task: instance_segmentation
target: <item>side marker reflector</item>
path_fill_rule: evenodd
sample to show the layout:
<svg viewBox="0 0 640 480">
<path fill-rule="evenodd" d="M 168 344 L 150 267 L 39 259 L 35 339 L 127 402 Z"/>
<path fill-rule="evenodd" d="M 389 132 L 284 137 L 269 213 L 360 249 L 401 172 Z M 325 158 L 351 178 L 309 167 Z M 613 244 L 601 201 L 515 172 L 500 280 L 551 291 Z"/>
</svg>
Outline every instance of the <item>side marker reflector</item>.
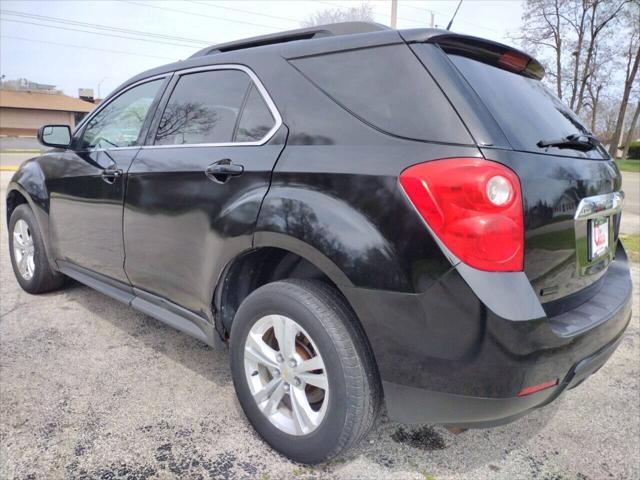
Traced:
<svg viewBox="0 0 640 480">
<path fill-rule="evenodd" d="M 559 382 L 558 378 L 554 380 L 548 381 L 537 385 L 526 387 L 519 392 L 517 396 L 520 397 L 526 396 L 534 393 L 556 386 Z"/>
</svg>

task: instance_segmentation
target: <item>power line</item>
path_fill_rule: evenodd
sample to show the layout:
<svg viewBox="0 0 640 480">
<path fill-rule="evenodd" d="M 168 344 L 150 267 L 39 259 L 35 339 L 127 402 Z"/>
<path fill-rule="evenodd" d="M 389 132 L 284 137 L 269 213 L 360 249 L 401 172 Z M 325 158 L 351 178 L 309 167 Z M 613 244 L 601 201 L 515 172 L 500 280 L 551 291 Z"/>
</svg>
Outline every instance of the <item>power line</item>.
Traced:
<svg viewBox="0 0 640 480">
<path fill-rule="evenodd" d="M 131 52 L 97 48 L 93 47 L 88 47 L 80 45 L 48 41 L 14 36 L 6 35 L 0 35 L 1 38 L 5 38 L 30 42 L 62 46 L 80 49 L 91 50 L 112 53 L 144 57 L 176 61 L 175 58 L 150 55 Z"/>
<path fill-rule="evenodd" d="M 412 8 L 440 15 L 446 17 L 450 15 L 437 10 L 433 10 L 420 7 L 416 7 L 412 5 L 406 5 Z M 485 30 L 494 32 L 494 29 L 471 22 L 464 20 L 458 20 L 458 22 L 473 26 Z M 337 8 L 352 8 L 345 5 L 336 4 L 328 1 L 319 0 L 315 0 L 316 2 Z M 417 23 L 424 23 L 416 20 L 398 16 L 398 20 L 402 20 Z M 374 9 L 377 7 L 382 8 L 380 5 L 372 5 Z M 389 14 L 380 14 L 383 16 L 387 17 Z M 403 5 L 405 4 L 400 3 L 399 5 Z"/>
<path fill-rule="evenodd" d="M 253 12 L 249 10 L 242 9 L 209 3 L 210 2 L 191 0 L 185 0 L 191 3 L 210 7 L 217 8 L 244 13 L 280 20 L 284 20 L 294 22 L 299 24 L 302 20 L 294 19 L 289 17 L 285 17 L 272 15 L 261 13 Z"/>
<path fill-rule="evenodd" d="M 319 3 L 336 8 L 343 9 L 354 8 L 352 7 L 338 4 L 327 1 L 319 0 L 315 0 L 315 3 Z M 396 16 L 397 19 L 415 23 L 418 24 L 423 25 L 426 23 L 424 22 L 404 17 Z M 378 5 L 372 5 L 373 8 L 382 8 L 382 6 Z M 384 17 L 390 16 L 386 13 L 384 14 L 379 14 Z"/>
<path fill-rule="evenodd" d="M 437 10 L 428 9 L 423 7 L 418 7 L 408 4 L 405 6 L 419 10 L 424 11 L 431 13 L 440 15 L 448 18 L 450 14 L 445 13 Z M 477 28 L 483 29 L 489 31 L 495 31 L 495 29 L 464 20 L 458 20 L 458 22 L 473 26 Z"/>
<path fill-rule="evenodd" d="M 419 21 L 414 19 L 410 19 L 405 17 L 402 17 L 398 16 L 397 19 L 400 20 L 411 22 L 425 26 L 426 26 L 427 21 Z"/>
<path fill-rule="evenodd" d="M 80 32 L 99 36 L 120 38 L 156 44 L 161 44 L 184 48 L 189 48 L 194 49 L 193 45 L 179 44 L 157 40 L 144 39 L 127 36 L 108 33 L 94 32 L 75 28 L 50 25 L 20 20 L 1 18 L 0 19 L 5 22 L 10 22 L 38 26 L 55 29 Z"/>
<path fill-rule="evenodd" d="M 188 42 L 209 45 L 216 42 L 177 36 L 142 31 L 96 24 L 69 19 L 34 14 L 3 9 L 1 12 L 3 15 L 7 15 L 30 19 L 34 19 L 47 22 L 87 27 L 100 30 L 111 31 L 168 40 L 173 40 L 181 42 Z"/>
<path fill-rule="evenodd" d="M 491 28 L 477 24 L 464 20 L 459 19 L 458 22 L 462 23 L 479 28 L 485 30 L 494 32 L 496 30 Z M 449 14 L 435 10 L 419 9 L 421 10 L 435 14 L 445 17 L 449 17 Z M 399 19 L 416 23 L 422 23 L 424 22 L 419 22 L 415 20 L 404 17 L 396 17 Z M 417 6 L 412 8 L 418 8 Z"/>
<path fill-rule="evenodd" d="M 240 20 L 236 20 L 227 18 L 214 16 L 201 13 L 197 13 L 168 7 L 161 6 L 153 4 L 143 3 L 138 2 L 129 0 L 120 0 L 124 2 L 135 5 L 162 10 L 179 13 L 187 15 L 195 16 L 201 18 L 203 17 L 208 18 L 230 22 L 244 24 L 254 26 L 263 27 L 271 29 L 280 30 L 282 29 L 282 27 L 270 25 L 254 23 Z"/>
<path fill-rule="evenodd" d="M 436 13 L 436 11 L 422 7 L 417 7 L 413 5 L 404 3 L 404 6 L 411 8 L 432 13 Z"/>
<path fill-rule="evenodd" d="M 337 4 L 327 1 L 319 0 L 315 0 L 315 2 L 338 8 L 353 8 L 343 5 Z"/>
</svg>

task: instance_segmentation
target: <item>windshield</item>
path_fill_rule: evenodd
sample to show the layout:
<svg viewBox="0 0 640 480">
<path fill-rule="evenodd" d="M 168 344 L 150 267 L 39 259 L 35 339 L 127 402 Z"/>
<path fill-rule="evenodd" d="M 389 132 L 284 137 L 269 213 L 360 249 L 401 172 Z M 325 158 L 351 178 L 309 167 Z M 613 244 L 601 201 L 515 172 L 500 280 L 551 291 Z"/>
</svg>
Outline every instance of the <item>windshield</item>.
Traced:
<svg viewBox="0 0 640 480">
<path fill-rule="evenodd" d="M 538 80 L 526 77 L 462 56 L 450 54 L 449 57 L 479 96 L 504 132 L 512 146 L 516 150 L 540 153 L 545 153 L 546 149 L 538 147 L 537 143 L 542 140 L 558 139 L 575 134 L 582 134 L 586 135 L 590 133 L 573 112 L 567 107 L 547 88 Z M 597 148 L 587 152 L 568 149 L 561 150 L 551 147 L 547 152 L 561 155 L 602 159 L 605 158 Z"/>
</svg>

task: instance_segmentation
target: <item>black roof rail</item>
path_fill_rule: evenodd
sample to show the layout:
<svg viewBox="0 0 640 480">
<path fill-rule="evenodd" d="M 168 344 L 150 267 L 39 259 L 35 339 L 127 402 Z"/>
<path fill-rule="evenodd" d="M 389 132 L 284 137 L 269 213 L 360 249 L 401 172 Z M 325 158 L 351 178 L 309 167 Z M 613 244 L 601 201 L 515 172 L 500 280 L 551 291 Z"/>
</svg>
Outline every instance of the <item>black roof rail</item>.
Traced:
<svg viewBox="0 0 640 480">
<path fill-rule="evenodd" d="M 199 57 L 219 53 L 293 41 L 323 37 L 352 34 L 373 32 L 377 31 L 388 30 L 389 28 L 381 24 L 370 22 L 344 22 L 332 24 L 321 25 L 254 37 L 229 42 L 207 47 L 198 51 L 189 58 Z"/>
</svg>

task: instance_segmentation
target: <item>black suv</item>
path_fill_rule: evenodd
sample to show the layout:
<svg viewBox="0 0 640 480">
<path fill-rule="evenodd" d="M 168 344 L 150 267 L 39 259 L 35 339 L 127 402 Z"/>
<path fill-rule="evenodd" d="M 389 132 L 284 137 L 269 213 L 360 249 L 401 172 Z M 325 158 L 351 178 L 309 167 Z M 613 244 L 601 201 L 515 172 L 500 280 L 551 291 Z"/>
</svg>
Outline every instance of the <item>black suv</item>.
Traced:
<svg viewBox="0 0 640 480">
<path fill-rule="evenodd" d="M 312 463 L 326 461 L 360 440 L 372 425 L 384 400 L 390 417 L 401 422 L 483 427 L 506 423 L 550 402 L 598 370 L 615 350 L 630 319 L 631 282 L 625 252 L 618 239 L 622 200 L 620 172 L 605 150 L 571 111 L 541 84 L 544 68 L 528 55 L 498 43 L 436 29 L 392 30 L 373 24 L 348 22 L 211 46 L 184 60 L 142 73 L 123 84 L 74 130 L 50 124 L 39 131 L 41 142 L 55 149 L 23 164 L 10 183 L 7 199 L 12 264 L 19 284 L 30 294 L 53 290 L 68 276 L 217 347 L 229 344 L 233 380 L 241 406 L 258 433 L 277 450 L 298 461 Z"/>
</svg>

